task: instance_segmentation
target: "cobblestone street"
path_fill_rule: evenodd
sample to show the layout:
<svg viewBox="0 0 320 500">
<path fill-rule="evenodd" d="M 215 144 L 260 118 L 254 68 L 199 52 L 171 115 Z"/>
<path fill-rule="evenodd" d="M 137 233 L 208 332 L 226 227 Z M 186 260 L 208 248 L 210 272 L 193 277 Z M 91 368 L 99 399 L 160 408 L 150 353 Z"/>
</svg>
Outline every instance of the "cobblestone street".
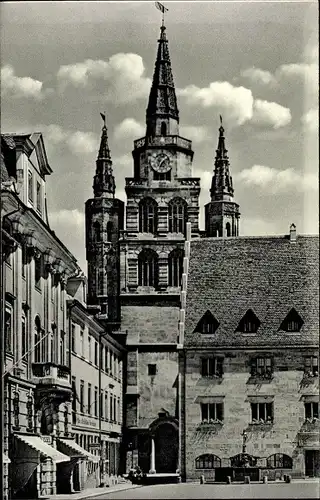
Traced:
<svg viewBox="0 0 320 500">
<path fill-rule="evenodd" d="M 225 499 L 260 499 L 264 498 L 273 499 L 284 499 L 319 498 L 320 488 L 320 483 L 316 481 L 302 481 L 289 484 L 282 483 L 270 484 L 254 484 L 246 485 L 242 484 L 226 485 L 201 485 L 193 483 L 189 484 L 174 484 L 146 486 L 129 490 L 109 493 L 90 498 L 100 500 L 121 499 L 125 500 L 134 499 L 210 499 L 214 498 Z"/>
</svg>

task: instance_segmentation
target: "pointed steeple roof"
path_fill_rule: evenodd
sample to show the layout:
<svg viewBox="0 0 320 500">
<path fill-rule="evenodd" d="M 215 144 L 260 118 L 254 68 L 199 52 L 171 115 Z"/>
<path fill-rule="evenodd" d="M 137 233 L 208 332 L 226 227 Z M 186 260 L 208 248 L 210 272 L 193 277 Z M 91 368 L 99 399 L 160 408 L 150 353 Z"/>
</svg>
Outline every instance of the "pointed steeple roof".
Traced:
<svg viewBox="0 0 320 500">
<path fill-rule="evenodd" d="M 152 85 L 149 97 L 148 107 L 146 112 L 147 124 L 151 120 L 158 116 L 164 117 L 164 116 L 172 118 L 179 121 L 179 111 L 177 106 L 177 102 L 174 85 L 169 52 L 168 41 L 166 35 L 166 30 L 165 26 L 161 26 L 160 38 L 158 41 L 158 49 L 154 72 Z"/>
<path fill-rule="evenodd" d="M 233 198 L 233 194 L 234 192 L 233 188 L 232 179 L 229 168 L 230 166 L 228 154 L 225 143 L 224 128 L 222 124 L 222 118 L 220 115 L 220 121 L 218 146 L 216 152 L 214 174 L 212 179 L 212 183 L 210 192 L 212 201 L 229 200 Z"/>
<path fill-rule="evenodd" d="M 109 148 L 106 121 L 105 115 L 101 114 L 104 124 L 102 128 L 102 131 L 98 156 L 96 162 L 96 173 L 94 177 L 94 185 L 93 183 L 94 195 L 96 197 L 114 197 L 115 193 L 115 179 L 113 173 L 112 163 L 110 150 Z"/>
</svg>

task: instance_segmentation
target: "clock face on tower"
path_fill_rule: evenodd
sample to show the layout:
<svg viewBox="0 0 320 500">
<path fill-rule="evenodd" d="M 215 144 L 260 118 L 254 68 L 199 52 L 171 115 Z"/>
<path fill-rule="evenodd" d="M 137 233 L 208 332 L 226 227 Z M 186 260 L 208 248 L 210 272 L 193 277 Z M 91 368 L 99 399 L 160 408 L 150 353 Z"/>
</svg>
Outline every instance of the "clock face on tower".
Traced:
<svg viewBox="0 0 320 500">
<path fill-rule="evenodd" d="M 153 169 L 154 170 L 159 173 L 164 173 L 168 172 L 171 168 L 171 163 L 170 159 L 168 155 L 164 153 L 153 153 L 150 158 L 149 163 L 150 161 L 150 165 Z"/>
</svg>

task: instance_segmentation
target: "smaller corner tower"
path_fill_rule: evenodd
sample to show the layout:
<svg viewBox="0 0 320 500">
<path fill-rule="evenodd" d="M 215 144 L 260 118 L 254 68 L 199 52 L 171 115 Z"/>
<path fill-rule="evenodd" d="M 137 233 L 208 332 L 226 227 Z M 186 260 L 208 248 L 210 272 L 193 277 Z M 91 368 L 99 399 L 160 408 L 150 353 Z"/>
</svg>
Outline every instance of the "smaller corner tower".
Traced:
<svg viewBox="0 0 320 500">
<path fill-rule="evenodd" d="M 222 122 L 222 118 L 220 115 L 220 120 L 219 137 L 214 166 L 214 173 L 210 190 L 211 200 L 205 207 L 205 223 L 206 235 L 210 237 L 220 237 L 239 236 L 239 222 L 240 218 L 239 205 L 234 200 L 234 192 L 232 180 L 230 173 L 230 166 L 228 154 L 225 144 L 224 128 Z"/>
<path fill-rule="evenodd" d="M 109 146 L 105 114 L 101 114 L 104 124 L 102 130 L 100 146 L 96 163 L 96 170 L 93 185 L 94 197 L 88 200 L 85 205 L 86 229 L 86 257 L 88 265 L 88 296 L 87 301 L 89 306 L 100 306 L 100 319 L 116 322 L 120 322 L 120 303 L 119 296 L 120 288 L 119 284 L 120 280 L 119 238 L 120 232 L 123 228 L 124 212 L 124 203 L 115 197 L 115 181 Z"/>
</svg>

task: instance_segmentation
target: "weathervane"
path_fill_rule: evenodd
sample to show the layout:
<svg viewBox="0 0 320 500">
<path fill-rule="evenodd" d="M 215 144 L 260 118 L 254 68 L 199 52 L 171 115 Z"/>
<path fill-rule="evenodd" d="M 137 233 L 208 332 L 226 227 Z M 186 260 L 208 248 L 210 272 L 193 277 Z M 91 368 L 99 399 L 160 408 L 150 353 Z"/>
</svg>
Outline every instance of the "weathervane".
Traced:
<svg viewBox="0 0 320 500">
<path fill-rule="evenodd" d="M 104 123 L 104 127 L 106 127 L 106 112 L 102 113 L 100 112 L 101 117 Z"/>
<path fill-rule="evenodd" d="M 164 16 L 165 12 L 169 11 L 168 10 L 168 8 L 167 8 L 162 4 L 160 2 L 156 1 L 155 4 L 156 8 L 162 12 L 162 26 L 164 26 Z"/>
</svg>

